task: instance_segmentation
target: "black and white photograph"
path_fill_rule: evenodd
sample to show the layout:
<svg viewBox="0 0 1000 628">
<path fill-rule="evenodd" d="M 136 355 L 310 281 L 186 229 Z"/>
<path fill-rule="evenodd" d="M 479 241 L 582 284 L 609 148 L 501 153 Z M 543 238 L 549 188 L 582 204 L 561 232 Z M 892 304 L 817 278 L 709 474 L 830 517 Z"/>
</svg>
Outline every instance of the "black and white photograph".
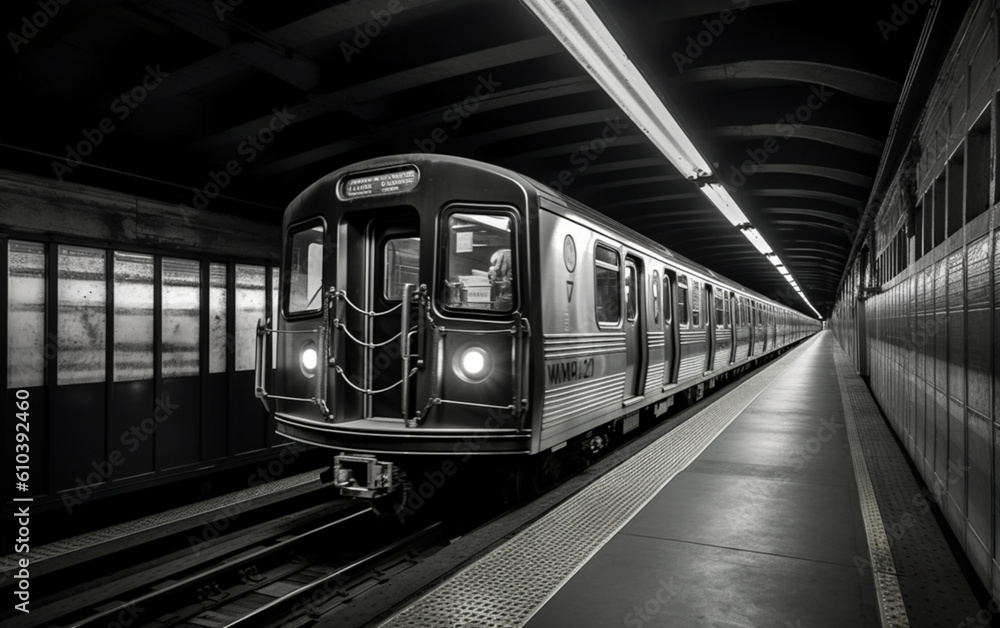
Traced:
<svg viewBox="0 0 1000 628">
<path fill-rule="evenodd" d="M 0 281 L 3 398 L 0 415 L 0 623 L 6 628 L 971 628 L 1000 625 L 1000 32 L 1000 2 L 988 0 L 10 0 L 1 8 Z"/>
</svg>

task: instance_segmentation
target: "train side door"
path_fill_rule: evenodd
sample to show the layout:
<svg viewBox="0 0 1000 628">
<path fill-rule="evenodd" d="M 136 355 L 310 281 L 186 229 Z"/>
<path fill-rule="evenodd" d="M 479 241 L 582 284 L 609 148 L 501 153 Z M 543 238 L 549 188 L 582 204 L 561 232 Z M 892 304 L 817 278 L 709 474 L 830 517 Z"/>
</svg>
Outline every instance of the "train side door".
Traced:
<svg viewBox="0 0 1000 628">
<path fill-rule="evenodd" d="M 664 374 L 663 385 L 669 385 L 677 382 L 677 364 L 679 360 L 675 353 L 675 347 L 680 346 L 675 337 L 677 329 L 674 318 L 675 301 L 674 286 L 676 282 L 674 273 L 664 269 L 662 292 L 663 311 L 662 316 L 664 323 Z"/>
<path fill-rule="evenodd" d="M 628 399 L 642 394 L 644 379 L 644 355 L 645 351 L 643 309 L 644 305 L 640 288 L 643 284 L 639 262 L 631 256 L 626 256 L 625 265 L 625 315 L 624 329 L 626 336 L 626 353 L 625 390 L 624 399 Z"/>
<path fill-rule="evenodd" d="M 701 296 L 706 327 L 706 355 L 705 372 L 711 371 L 714 368 L 716 343 L 715 316 L 713 304 L 713 290 L 711 285 L 706 283 Z"/>
</svg>

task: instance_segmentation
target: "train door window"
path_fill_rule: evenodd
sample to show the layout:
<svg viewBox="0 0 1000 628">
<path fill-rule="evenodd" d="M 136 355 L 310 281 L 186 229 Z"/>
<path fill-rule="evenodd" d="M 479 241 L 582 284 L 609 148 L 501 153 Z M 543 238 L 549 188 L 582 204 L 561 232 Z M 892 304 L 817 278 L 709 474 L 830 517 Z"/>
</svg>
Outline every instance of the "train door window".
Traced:
<svg viewBox="0 0 1000 628">
<path fill-rule="evenodd" d="M 681 327 L 687 328 L 689 325 L 689 295 L 688 278 L 682 275 L 677 278 L 678 292 L 678 321 Z"/>
<path fill-rule="evenodd" d="M 721 329 L 728 326 L 728 322 L 726 314 L 725 299 L 724 293 L 721 290 L 716 292 L 714 297 L 715 305 L 715 314 L 716 328 Z"/>
<path fill-rule="evenodd" d="M 153 378 L 154 294 L 154 261 L 152 255 L 139 254 L 116 251 L 114 255 L 114 368 L 113 377 L 116 382 L 124 381 L 147 380 Z"/>
<path fill-rule="evenodd" d="M 209 373 L 224 373 L 227 368 L 227 298 L 228 294 L 227 279 L 227 266 L 223 264 L 212 263 L 209 267 L 209 325 L 208 329 L 209 339 Z"/>
<path fill-rule="evenodd" d="M 106 323 L 107 311 L 106 252 L 98 249 L 70 246 L 59 246 L 58 257 L 58 308 L 57 333 L 60 340 L 57 365 L 57 380 L 60 385 L 101 382 L 105 381 L 106 367 Z"/>
<path fill-rule="evenodd" d="M 404 237 L 391 239 L 385 242 L 383 254 L 384 258 L 384 297 L 388 300 L 401 300 L 405 284 L 419 285 L 419 237 Z"/>
<path fill-rule="evenodd" d="M 286 265 L 289 280 L 286 313 L 290 315 L 320 311 L 322 304 L 324 244 L 324 228 L 321 224 L 293 231 L 290 235 Z"/>
<path fill-rule="evenodd" d="M 21 388 L 44 385 L 45 369 L 45 321 L 46 259 L 45 244 L 10 240 L 8 247 L 7 384 L 8 388 Z"/>
<path fill-rule="evenodd" d="M 162 258 L 161 297 L 162 319 L 162 342 L 161 365 L 163 377 L 175 377 L 195 375 L 199 374 L 200 338 L 200 263 L 194 260 Z"/>
<path fill-rule="evenodd" d="M 595 248 L 595 297 L 596 319 L 599 324 L 615 325 L 620 321 L 621 295 L 620 258 L 618 252 L 604 245 L 597 244 Z"/>
<path fill-rule="evenodd" d="M 474 310 L 488 310 L 508 312 L 514 309 L 516 262 L 513 252 L 513 217 L 509 215 L 480 213 L 451 213 L 446 220 L 447 229 L 444 236 L 448 244 L 446 253 L 444 286 L 445 302 L 446 307 Z"/>
<path fill-rule="evenodd" d="M 659 325 L 659 320 L 660 304 L 659 295 L 660 289 L 658 272 L 654 270 L 652 275 L 651 286 L 652 305 L 653 313 L 653 324 L 657 326 Z"/>
<path fill-rule="evenodd" d="M 670 278 L 665 272 L 663 279 L 663 298 L 664 324 L 667 325 L 671 324 L 673 319 L 673 296 L 671 286 Z"/>
<path fill-rule="evenodd" d="M 271 309 L 270 313 L 271 327 L 277 328 L 280 278 L 280 268 L 271 266 Z M 270 334 L 270 354 L 272 359 L 271 369 L 277 369 L 277 344 L 278 338 L 277 334 Z"/>
<path fill-rule="evenodd" d="M 257 322 L 266 316 L 266 305 L 265 268 L 260 266 L 236 265 L 235 270 L 236 287 L 235 302 L 235 370 L 253 370 L 255 366 L 256 342 L 256 330 Z"/>
<path fill-rule="evenodd" d="M 702 291 L 702 284 L 697 280 L 691 279 L 691 324 L 693 328 L 701 328 L 701 313 Z"/>
<path fill-rule="evenodd" d="M 637 281 L 636 272 L 636 268 L 630 264 L 626 266 L 625 285 L 626 313 L 627 321 L 634 322 L 637 317 L 637 292 L 636 285 Z"/>
</svg>

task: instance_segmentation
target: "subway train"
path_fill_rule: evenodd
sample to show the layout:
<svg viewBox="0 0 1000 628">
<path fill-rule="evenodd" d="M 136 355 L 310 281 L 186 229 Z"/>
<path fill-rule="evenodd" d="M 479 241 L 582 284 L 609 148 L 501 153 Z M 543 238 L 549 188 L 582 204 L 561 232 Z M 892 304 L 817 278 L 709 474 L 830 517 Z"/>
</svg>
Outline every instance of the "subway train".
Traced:
<svg viewBox="0 0 1000 628">
<path fill-rule="evenodd" d="M 820 330 L 820 323 L 733 282 L 525 176 L 493 165 L 445 155 L 400 155 L 369 160 L 332 172 L 301 193 L 285 211 L 279 313 L 258 325 L 256 393 L 274 417 L 278 433 L 292 440 L 336 450 L 331 476 L 343 494 L 375 498 L 401 487 L 408 467 L 435 457 L 501 456 L 539 459 L 565 448 L 594 452 L 639 425 L 640 416 L 660 417 L 680 394 L 692 401 L 725 377 Z"/>
</svg>

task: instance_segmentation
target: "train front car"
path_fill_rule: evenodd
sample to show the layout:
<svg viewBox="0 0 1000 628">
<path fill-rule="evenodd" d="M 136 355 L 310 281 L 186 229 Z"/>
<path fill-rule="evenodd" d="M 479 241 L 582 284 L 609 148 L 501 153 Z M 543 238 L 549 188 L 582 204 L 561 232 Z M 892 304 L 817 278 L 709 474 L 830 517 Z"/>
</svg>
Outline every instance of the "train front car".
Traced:
<svg viewBox="0 0 1000 628">
<path fill-rule="evenodd" d="M 345 168 L 319 180 L 293 201 L 285 214 L 279 319 L 259 328 L 257 394 L 273 410 L 278 432 L 293 440 L 335 449 L 334 480 L 344 494 L 371 498 L 394 491 L 402 485 L 401 460 L 529 453 L 532 432 L 527 411 L 530 284 L 526 270 L 528 187 L 505 172 L 464 160 L 423 155 L 375 159 Z M 275 350 L 273 377 L 266 377 L 269 348 Z"/>
</svg>

